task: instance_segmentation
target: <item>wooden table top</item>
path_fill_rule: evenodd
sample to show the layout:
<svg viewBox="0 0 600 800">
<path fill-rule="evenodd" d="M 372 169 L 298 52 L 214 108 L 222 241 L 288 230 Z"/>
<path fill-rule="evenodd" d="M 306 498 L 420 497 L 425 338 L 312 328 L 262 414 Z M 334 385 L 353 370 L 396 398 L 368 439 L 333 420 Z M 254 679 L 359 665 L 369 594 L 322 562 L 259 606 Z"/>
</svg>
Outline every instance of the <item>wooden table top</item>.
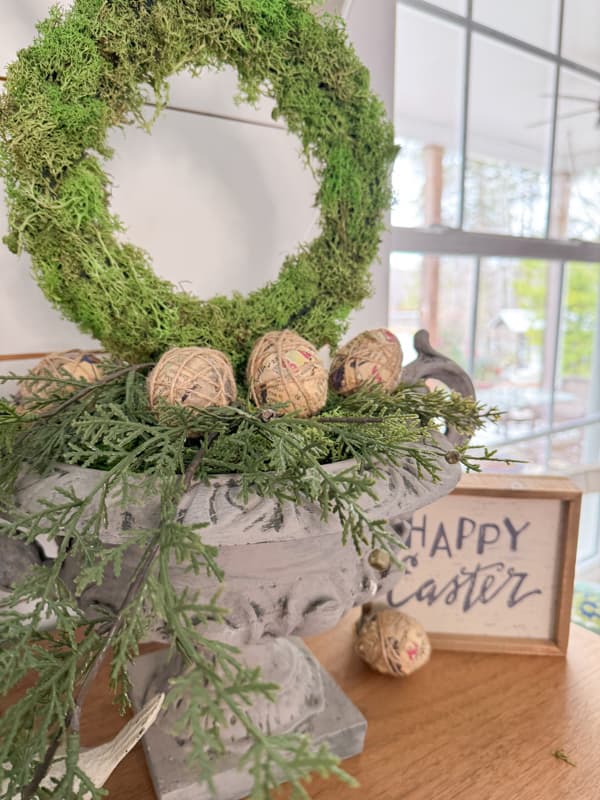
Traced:
<svg viewBox="0 0 600 800">
<path fill-rule="evenodd" d="M 472 654 L 436 651 L 429 664 L 408 679 L 393 679 L 373 673 L 352 654 L 351 643 L 354 611 L 333 632 L 308 640 L 309 646 L 369 721 L 364 753 L 343 763 L 346 770 L 358 779 L 362 787 L 355 791 L 335 781 L 314 780 L 308 787 L 312 798 L 320 800 L 507 800 L 600 800 L 600 637 L 573 625 L 567 657 Z M 142 749 L 139 744 L 112 775 L 106 786 L 112 800 L 155 800 Z M 92 746 L 113 737 L 123 722 L 100 684 L 91 692 L 82 721 L 83 744 Z M 562 749 L 576 766 L 571 766 L 551 754 Z"/>
</svg>

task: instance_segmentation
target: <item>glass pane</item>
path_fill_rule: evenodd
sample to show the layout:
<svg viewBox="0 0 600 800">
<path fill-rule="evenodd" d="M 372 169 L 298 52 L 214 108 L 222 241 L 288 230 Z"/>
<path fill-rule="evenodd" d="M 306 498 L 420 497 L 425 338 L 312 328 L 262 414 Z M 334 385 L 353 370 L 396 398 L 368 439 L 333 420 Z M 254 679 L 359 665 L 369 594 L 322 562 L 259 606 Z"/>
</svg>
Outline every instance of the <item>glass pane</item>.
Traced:
<svg viewBox="0 0 600 800">
<path fill-rule="evenodd" d="M 558 113 L 552 221 L 553 235 L 560 238 L 569 237 L 596 240 L 600 239 L 600 134 L 598 128 L 600 120 L 600 83 L 563 69 L 561 73 Z"/>
<path fill-rule="evenodd" d="M 576 427 L 548 435 L 551 422 L 564 427 L 600 410 L 600 331 L 597 324 L 600 301 L 600 264 L 567 263 L 561 280 L 561 264 L 527 259 L 489 258 L 480 260 L 478 304 L 473 294 L 476 272 L 476 259 L 395 252 L 391 258 L 389 325 L 402 341 L 406 363 L 416 357 L 411 344 L 415 331 L 424 326 L 431 332 L 434 346 L 471 372 L 479 401 L 505 412 L 499 425 L 490 425 L 477 434 L 472 444 L 498 447 L 498 457 L 522 461 L 507 465 L 496 462 L 481 465 L 485 471 L 539 474 L 572 470 L 578 464 L 600 464 L 600 424 Z M 547 316 L 559 303 L 562 288 L 561 320 Z M 475 342 L 471 341 L 471 324 L 475 324 Z M 555 352 L 557 356 L 556 376 L 554 368 Z"/>
<path fill-rule="evenodd" d="M 578 562 L 583 562 L 598 555 L 600 547 L 599 525 L 600 515 L 600 495 L 595 494 L 586 494 L 582 497 L 581 518 L 579 530 L 577 557 Z"/>
<path fill-rule="evenodd" d="M 557 32 L 558 0 L 505 0 L 501 3 L 497 0 L 474 0 L 473 16 L 475 20 L 490 27 L 555 53 L 558 41 Z"/>
<path fill-rule="evenodd" d="M 458 156 L 460 137 L 460 115 L 462 91 L 462 70 L 465 33 L 460 28 L 399 5 L 397 19 L 395 100 L 395 127 L 398 141 L 402 148 L 397 160 L 393 174 L 395 202 L 392 212 L 393 225 L 443 224 L 453 226 L 457 224 L 457 203 L 459 179 Z"/>
<path fill-rule="evenodd" d="M 470 309 L 475 306 L 474 287 L 475 263 L 474 259 L 463 257 L 430 257 L 426 258 L 430 265 L 430 269 L 439 270 L 437 325 L 431 338 L 434 346 L 467 370 L 470 350 Z"/>
<path fill-rule="evenodd" d="M 585 487 L 585 493 L 582 499 L 581 520 L 579 532 L 578 550 L 577 559 L 583 562 L 600 554 L 600 495 L 596 492 L 600 486 L 600 424 L 586 426 L 582 431 L 581 455 L 580 463 L 589 465 L 588 470 L 583 466 L 577 468 L 578 474 L 577 483 Z M 594 387 L 596 395 L 600 389 L 600 385 Z M 573 465 L 570 465 L 569 470 L 573 470 Z"/>
<path fill-rule="evenodd" d="M 417 356 L 412 346 L 413 335 L 421 328 L 428 329 L 434 347 L 455 360 L 463 367 L 467 367 L 469 348 L 469 317 L 464 308 L 473 306 L 472 288 L 474 284 L 474 262 L 472 258 L 430 256 L 418 254 L 392 253 L 390 263 L 389 326 L 399 338 L 403 347 L 405 364 Z"/>
<path fill-rule="evenodd" d="M 548 327 L 545 322 L 551 275 L 550 265 L 544 262 L 519 259 L 484 259 L 481 266 L 475 357 L 473 376 L 478 399 L 501 410 L 504 416 L 498 426 L 491 426 L 478 434 L 474 443 L 493 445 L 500 441 L 530 435 L 547 424 L 551 393 L 552 368 L 546 353 L 552 354 L 545 335 Z M 515 464 L 502 468 L 517 472 L 543 472 L 545 455 L 545 440 L 541 438 L 508 446 L 502 445 L 499 452 L 500 457 L 524 460 L 525 464 Z M 503 466 L 491 464 L 484 468 L 494 471 Z"/>
<path fill-rule="evenodd" d="M 508 444 L 503 444 L 498 434 L 485 432 L 477 433 L 471 443 L 474 446 L 490 446 L 497 450 L 496 457 L 498 461 L 484 461 L 480 462 L 481 471 L 492 473 L 503 473 L 533 475 L 539 475 L 548 474 L 545 466 L 546 450 L 546 438 L 540 438 Z"/>
<path fill-rule="evenodd" d="M 466 193 L 465 198 L 465 227 L 472 230 L 524 236 L 543 236 L 545 231 L 548 191 L 546 172 L 549 132 L 546 126 L 537 124 L 552 117 L 551 93 L 553 80 L 553 70 L 550 64 L 515 49 L 475 35 L 473 42 Z"/>
<path fill-rule="evenodd" d="M 391 213 L 391 221 L 393 226 L 417 227 L 424 224 L 424 198 L 425 176 L 423 146 L 419 141 L 399 137 L 396 142 L 400 147 L 400 151 L 395 161 L 392 174 L 393 198 Z"/>
<path fill-rule="evenodd" d="M 481 265 L 474 377 L 477 386 L 494 397 L 493 402 L 510 410 L 524 405 L 524 399 L 530 406 L 527 389 L 541 389 L 544 369 L 544 322 L 548 284 L 548 265 L 544 262 L 513 259 L 483 259 Z"/>
<path fill-rule="evenodd" d="M 583 440 L 581 449 L 583 466 L 577 468 L 576 482 L 581 486 L 585 487 L 582 502 L 577 558 L 581 562 L 600 556 L 600 495 L 597 491 L 600 486 L 600 424 L 585 426 L 582 433 Z M 590 466 L 586 469 L 585 464 Z M 595 580 L 600 580 L 597 576 Z M 585 568 L 585 564 L 581 565 Z"/>
<path fill-rule="evenodd" d="M 413 336 L 421 327 L 421 271 L 422 255 L 410 253 L 399 253 L 393 252 L 390 257 L 390 275 L 388 305 L 388 326 L 400 340 L 404 356 L 403 361 L 407 363 L 413 360 L 416 354 L 412 344 Z"/>
<path fill-rule="evenodd" d="M 552 418 L 553 424 L 564 426 L 597 411 L 600 405 L 600 386 L 598 382 L 598 370 L 593 367 L 598 358 L 599 337 L 596 330 L 598 325 L 598 304 L 600 293 L 600 265 L 573 262 L 566 265 L 564 279 L 563 302 L 560 329 L 560 346 L 557 370 Z M 598 463 L 600 456 L 600 443 L 598 426 L 572 428 L 553 434 L 548 469 L 557 472 L 568 472 L 578 464 Z"/>
<path fill-rule="evenodd" d="M 600 409 L 600 385 L 594 365 L 599 359 L 600 336 L 597 331 L 598 309 L 600 298 L 600 264 L 569 263 L 565 268 L 560 326 L 556 335 L 558 320 L 549 320 L 548 313 L 560 290 L 560 265 L 523 259 L 488 259 L 482 262 L 481 270 L 474 378 L 478 398 L 485 403 L 497 406 L 505 413 L 498 428 L 491 427 L 478 435 L 476 443 L 494 445 L 502 441 L 537 436 L 533 439 L 500 446 L 500 456 L 527 461 L 522 465 L 512 465 L 507 469 L 532 473 L 570 471 L 578 464 L 600 462 L 600 426 L 575 427 L 546 436 L 538 435 L 552 423 L 564 427 Z M 556 336 L 558 334 L 558 356 L 556 382 L 552 385 Z M 494 465 L 487 465 L 484 469 L 495 469 Z"/>
<path fill-rule="evenodd" d="M 552 435 L 551 440 L 551 446 L 549 460 L 547 466 L 549 471 L 554 473 L 559 472 L 567 472 L 580 462 L 584 432 L 583 428 L 575 428 L 568 430 L 559 432 Z"/>
<path fill-rule="evenodd" d="M 561 323 L 561 345 L 559 365 L 557 376 L 554 416 L 554 421 L 560 423 L 579 418 L 599 410 L 599 387 L 594 380 L 594 361 L 598 359 L 595 350 L 598 346 L 597 338 L 598 310 L 600 279 L 600 265 L 574 262 L 566 266 L 565 277 L 564 300 Z M 584 460 L 579 457 L 575 463 L 579 463 Z"/>
<path fill-rule="evenodd" d="M 582 239 L 596 241 L 600 240 L 600 167 L 594 167 L 590 167 L 571 177 L 568 172 L 557 176 L 559 180 L 565 183 L 570 195 L 567 235 L 570 238 Z"/>
<path fill-rule="evenodd" d="M 600 407 L 600 388 L 597 369 L 594 365 L 598 361 L 600 338 L 597 331 L 598 323 L 598 306 L 600 295 L 600 265 L 573 262 L 566 265 L 564 279 L 563 302 L 560 327 L 560 344 L 552 414 L 552 423 L 561 427 L 598 411 Z M 600 462 L 600 431 L 597 426 L 576 427 L 553 434 L 548 469 L 558 472 L 571 470 L 579 464 Z"/>
<path fill-rule="evenodd" d="M 600 4 L 595 0 L 566 0 L 563 33 L 562 55 L 566 58 L 589 67 L 600 70 Z"/>
</svg>

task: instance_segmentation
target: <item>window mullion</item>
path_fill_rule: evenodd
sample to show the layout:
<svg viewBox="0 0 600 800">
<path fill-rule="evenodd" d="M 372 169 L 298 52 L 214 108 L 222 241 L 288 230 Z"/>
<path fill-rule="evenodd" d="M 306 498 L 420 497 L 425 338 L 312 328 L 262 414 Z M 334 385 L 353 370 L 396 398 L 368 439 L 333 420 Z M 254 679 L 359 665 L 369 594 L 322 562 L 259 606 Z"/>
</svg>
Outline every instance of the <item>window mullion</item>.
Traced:
<svg viewBox="0 0 600 800">
<path fill-rule="evenodd" d="M 600 413 L 600 323 L 600 291 L 598 291 L 598 296 L 596 314 L 596 325 L 594 333 L 594 340 L 593 345 L 589 395 L 587 413 L 591 415 Z M 588 432 L 584 443 L 583 460 L 584 463 L 595 463 L 600 462 L 600 424 Z M 599 272 L 597 279 L 600 283 L 600 267 L 598 267 Z"/>
<path fill-rule="evenodd" d="M 600 243 L 575 240 L 563 240 L 522 237 L 499 234 L 476 233 L 461 231 L 441 226 L 433 226 L 429 228 L 417 228 L 394 226 L 392 230 L 392 246 L 395 251 L 436 254 L 441 255 L 461 255 L 466 256 L 520 258 L 554 261 L 600 263 Z"/>
<path fill-rule="evenodd" d="M 600 71 L 584 64 L 558 55 L 554 52 L 545 49 L 489 26 L 431 3 L 426 0 L 397 0 L 401 5 L 418 10 L 434 18 L 441 19 L 461 27 L 467 27 L 485 37 L 507 45 L 546 61 L 557 62 L 562 66 L 580 75 L 586 76 L 596 81 L 600 81 Z"/>
<path fill-rule="evenodd" d="M 552 224 L 553 215 L 552 211 L 554 186 L 554 170 L 556 154 L 556 135 L 557 131 L 559 98 L 561 71 L 560 61 L 557 61 L 554 68 L 555 72 L 552 105 L 552 121 L 550 135 L 549 151 L 547 172 L 548 186 L 547 211 L 546 222 L 546 238 L 559 235 L 559 231 L 552 231 Z M 557 55 L 559 59 L 562 55 L 562 45 L 564 18 L 565 0 L 559 0 L 558 32 L 557 33 Z"/>
<path fill-rule="evenodd" d="M 467 165 L 468 135 L 469 104 L 470 92 L 470 82 L 472 47 L 472 32 L 470 24 L 467 24 L 465 32 L 465 45 L 464 58 L 463 81 L 462 111 L 461 122 L 461 148 L 460 152 L 461 166 L 460 182 L 458 228 L 460 229 L 464 228 L 465 205 L 465 192 Z M 473 0 L 468 0 L 467 9 L 467 18 L 469 23 L 471 22 L 473 9 Z"/>
<path fill-rule="evenodd" d="M 470 376 L 474 376 L 477 332 L 477 325 L 479 310 L 479 293 L 481 277 L 481 259 L 476 257 L 474 268 L 472 283 L 472 301 L 469 314 L 468 353 L 467 370 Z"/>
<path fill-rule="evenodd" d="M 555 393 L 559 370 L 561 334 L 563 310 L 565 305 L 565 262 L 550 264 L 548 303 L 546 317 L 547 322 L 546 326 L 544 347 L 545 353 L 544 386 L 549 395 L 547 426 L 552 430 L 554 426 L 555 406 Z M 548 468 L 551 456 L 552 442 L 551 433 L 545 440 L 545 450 L 544 467 Z M 549 374 L 546 370 L 549 366 Z"/>
<path fill-rule="evenodd" d="M 495 448 L 533 441 L 541 439 L 545 439 L 557 433 L 565 432 L 600 425 L 600 413 L 595 414 L 579 418 L 556 424 L 552 427 L 545 425 L 541 428 L 537 428 L 533 431 L 514 436 L 499 437 L 490 444 Z"/>
</svg>

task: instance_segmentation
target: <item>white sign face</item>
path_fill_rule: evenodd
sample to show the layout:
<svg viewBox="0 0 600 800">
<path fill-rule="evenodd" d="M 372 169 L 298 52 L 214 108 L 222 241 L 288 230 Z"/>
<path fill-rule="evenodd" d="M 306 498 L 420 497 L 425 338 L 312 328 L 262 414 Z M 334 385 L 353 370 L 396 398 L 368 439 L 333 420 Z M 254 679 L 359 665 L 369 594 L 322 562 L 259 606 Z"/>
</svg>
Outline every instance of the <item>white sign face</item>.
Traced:
<svg viewBox="0 0 600 800">
<path fill-rule="evenodd" d="M 555 498 L 539 499 L 456 494 L 446 497 L 412 515 L 407 552 L 399 554 L 405 570 L 395 588 L 388 596 L 388 604 L 416 618 L 429 633 L 447 633 L 484 636 L 552 639 L 555 631 L 561 567 L 563 525 L 561 500 Z"/>
</svg>

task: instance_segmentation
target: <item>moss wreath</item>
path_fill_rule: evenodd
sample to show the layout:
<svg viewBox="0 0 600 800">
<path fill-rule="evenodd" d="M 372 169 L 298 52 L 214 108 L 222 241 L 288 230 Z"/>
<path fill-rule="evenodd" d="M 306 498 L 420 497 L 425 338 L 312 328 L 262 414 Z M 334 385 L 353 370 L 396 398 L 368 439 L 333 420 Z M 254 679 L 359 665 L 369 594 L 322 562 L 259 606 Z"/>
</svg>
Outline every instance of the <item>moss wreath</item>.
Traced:
<svg viewBox="0 0 600 800">
<path fill-rule="evenodd" d="M 0 100 L 0 174 L 4 177 L 9 213 L 9 234 L 4 239 L 13 252 L 27 251 L 31 255 L 35 277 L 49 300 L 84 331 L 94 335 L 111 353 L 130 361 L 154 360 L 170 346 L 208 345 L 228 353 L 240 375 L 254 340 L 270 329 L 292 328 L 319 346 L 337 343 L 351 311 L 370 294 L 369 265 L 377 254 L 384 210 L 389 203 L 389 170 L 396 150 L 383 105 L 369 89 L 369 74 L 349 45 L 340 19 L 311 13 L 312 0 L 76 0 L 68 12 L 55 8 L 38 27 L 40 36 L 9 67 L 5 93 Z M 112 155 L 106 139 L 110 127 L 136 123 L 150 127 L 143 113 L 149 86 L 156 96 L 158 109 L 167 102 L 167 77 L 186 69 L 197 75 L 205 67 L 219 68 L 226 64 L 237 68 L 241 98 L 253 103 L 263 94 L 276 100 L 274 116 L 284 118 L 289 131 L 299 137 L 305 157 L 320 181 L 316 201 L 320 209 L 321 235 L 286 258 L 277 280 L 248 295 L 217 296 L 207 302 L 178 290 L 154 274 L 149 256 L 141 249 L 117 239 L 124 226 L 109 210 L 110 182 L 102 163 Z"/>
</svg>

